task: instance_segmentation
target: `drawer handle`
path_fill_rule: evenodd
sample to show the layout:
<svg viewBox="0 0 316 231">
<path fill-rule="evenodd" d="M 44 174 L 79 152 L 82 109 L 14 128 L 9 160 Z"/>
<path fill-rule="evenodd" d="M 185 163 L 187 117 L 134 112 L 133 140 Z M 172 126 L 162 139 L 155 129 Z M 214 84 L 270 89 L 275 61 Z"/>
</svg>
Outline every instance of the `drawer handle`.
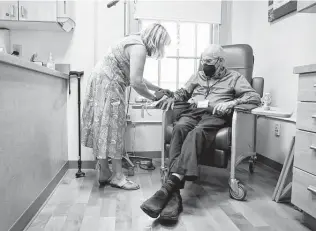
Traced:
<svg viewBox="0 0 316 231">
<path fill-rule="evenodd" d="M 311 145 L 310 148 L 311 149 L 316 151 L 316 146 Z"/>
<path fill-rule="evenodd" d="M 312 186 L 309 186 L 307 189 L 311 192 L 315 194 L 316 194 L 316 188 Z"/>
<path fill-rule="evenodd" d="M 313 117 L 315 120 L 316 116 L 316 115 L 312 115 L 312 119 Z"/>
<path fill-rule="evenodd" d="M 316 87 L 316 84 L 312 85 L 315 87 Z"/>
</svg>

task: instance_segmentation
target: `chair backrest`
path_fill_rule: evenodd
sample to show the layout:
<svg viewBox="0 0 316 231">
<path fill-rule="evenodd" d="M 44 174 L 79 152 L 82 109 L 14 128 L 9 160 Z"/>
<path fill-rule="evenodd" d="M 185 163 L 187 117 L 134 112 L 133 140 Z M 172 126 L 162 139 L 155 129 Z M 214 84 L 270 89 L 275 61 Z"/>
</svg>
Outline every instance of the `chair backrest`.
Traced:
<svg viewBox="0 0 316 231">
<path fill-rule="evenodd" d="M 228 69 L 237 71 L 241 74 L 248 80 L 250 84 L 252 84 L 252 80 L 253 68 L 254 62 L 253 51 L 250 45 L 244 44 L 235 44 L 233 45 L 228 45 L 222 46 L 225 52 L 225 65 Z M 202 70 L 201 64 L 200 63 L 199 70 Z"/>
<path fill-rule="evenodd" d="M 251 85 L 252 83 L 253 72 L 254 60 L 253 51 L 251 46 L 246 44 L 235 44 L 233 45 L 229 45 L 223 46 L 223 48 L 225 52 L 225 57 L 226 65 L 227 69 L 234 70 L 238 72 L 244 76 L 248 81 Z"/>
</svg>

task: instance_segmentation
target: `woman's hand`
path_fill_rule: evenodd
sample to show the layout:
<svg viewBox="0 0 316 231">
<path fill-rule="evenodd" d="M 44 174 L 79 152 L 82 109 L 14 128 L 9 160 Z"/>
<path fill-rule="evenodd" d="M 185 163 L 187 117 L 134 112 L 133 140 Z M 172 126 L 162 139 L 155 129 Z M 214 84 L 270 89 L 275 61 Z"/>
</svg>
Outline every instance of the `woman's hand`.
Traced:
<svg viewBox="0 0 316 231">
<path fill-rule="evenodd" d="M 175 100 L 175 99 L 170 97 L 162 100 L 161 100 L 159 104 L 161 105 L 162 104 L 162 106 L 160 108 L 160 109 L 165 110 L 166 110 L 166 111 L 171 109 L 172 111 L 174 106 Z"/>
<path fill-rule="evenodd" d="M 173 97 L 174 95 L 174 93 L 168 89 L 161 89 L 157 92 L 159 92 L 169 97 Z"/>
<path fill-rule="evenodd" d="M 158 101 L 159 100 L 164 96 L 167 96 L 169 99 L 169 97 L 173 97 L 173 92 L 169 91 L 171 90 L 163 89 L 161 89 L 155 92 L 155 95 Z"/>
</svg>

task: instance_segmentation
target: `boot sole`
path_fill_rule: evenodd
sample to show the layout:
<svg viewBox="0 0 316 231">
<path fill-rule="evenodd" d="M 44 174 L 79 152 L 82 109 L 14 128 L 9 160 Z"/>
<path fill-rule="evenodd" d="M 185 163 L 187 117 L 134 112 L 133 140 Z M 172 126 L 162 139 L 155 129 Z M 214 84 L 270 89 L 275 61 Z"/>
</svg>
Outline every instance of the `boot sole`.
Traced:
<svg viewBox="0 0 316 231">
<path fill-rule="evenodd" d="M 159 216 L 159 212 L 155 212 L 149 209 L 142 205 L 140 207 L 143 211 L 144 212 L 149 216 L 152 218 L 157 218 Z"/>
<path fill-rule="evenodd" d="M 160 215 L 159 219 L 163 221 L 173 221 L 173 222 L 178 220 L 179 218 L 180 213 L 183 211 L 183 207 L 182 205 L 179 209 L 178 214 L 177 216 L 169 216 L 165 215 L 167 216 L 162 216 Z"/>
</svg>

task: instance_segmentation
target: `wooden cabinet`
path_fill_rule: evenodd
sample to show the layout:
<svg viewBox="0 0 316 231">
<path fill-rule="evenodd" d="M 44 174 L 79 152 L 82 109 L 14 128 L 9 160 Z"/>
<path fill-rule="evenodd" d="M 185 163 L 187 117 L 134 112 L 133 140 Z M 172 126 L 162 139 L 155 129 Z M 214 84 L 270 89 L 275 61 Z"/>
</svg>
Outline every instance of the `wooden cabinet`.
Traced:
<svg viewBox="0 0 316 231">
<path fill-rule="evenodd" d="M 67 0 L 69 1 L 57 1 L 57 17 L 60 18 L 72 18 L 70 19 L 75 20 L 75 11 L 74 13 L 75 7 L 75 1 L 71 1 Z"/>
<path fill-rule="evenodd" d="M 68 32 L 72 30 L 75 26 L 75 21 L 74 17 L 75 13 L 75 5 L 76 1 L 70 0 L 63 1 L 57 0 L 52 0 L 48 1 L 42 0 L 38 0 L 28 1 L 23 0 L 19 1 L 0 1 L 0 27 L 9 29 L 14 30 L 14 29 L 23 30 L 63 30 Z"/>
<path fill-rule="evenodd" d="M 19 20 L 22 21 L 46 22 L 53 22 L 57 20 L 57 5 L 55 1 L 19 1 Z"/>
<path fill-rule="evenodd" d="M 0 20 L 10 20 L 10 21 L 14 20 L 18 20 L 18 1 L 0 1 Z"/>
<path fill-rule="evenodd" d="M 297 3 L 297 11 L 303 13 L 316 13 L 316 0 L 298 0 Z"/>
<path fill-rule="evenodd" d="M 316 172 L 315 168 L 316 162 L 316 65 L 306 65 L 308 66 L 297 67 L 294 69 L 294 73 L 299 75 L 298 96 L 297 109 L 296 138 L 294 160 L 293 178 L 292 187 L 292 197 L 291 202 L 295 205 L 303 210 L 310 215 L 316 218 Z"/>
</svg>

